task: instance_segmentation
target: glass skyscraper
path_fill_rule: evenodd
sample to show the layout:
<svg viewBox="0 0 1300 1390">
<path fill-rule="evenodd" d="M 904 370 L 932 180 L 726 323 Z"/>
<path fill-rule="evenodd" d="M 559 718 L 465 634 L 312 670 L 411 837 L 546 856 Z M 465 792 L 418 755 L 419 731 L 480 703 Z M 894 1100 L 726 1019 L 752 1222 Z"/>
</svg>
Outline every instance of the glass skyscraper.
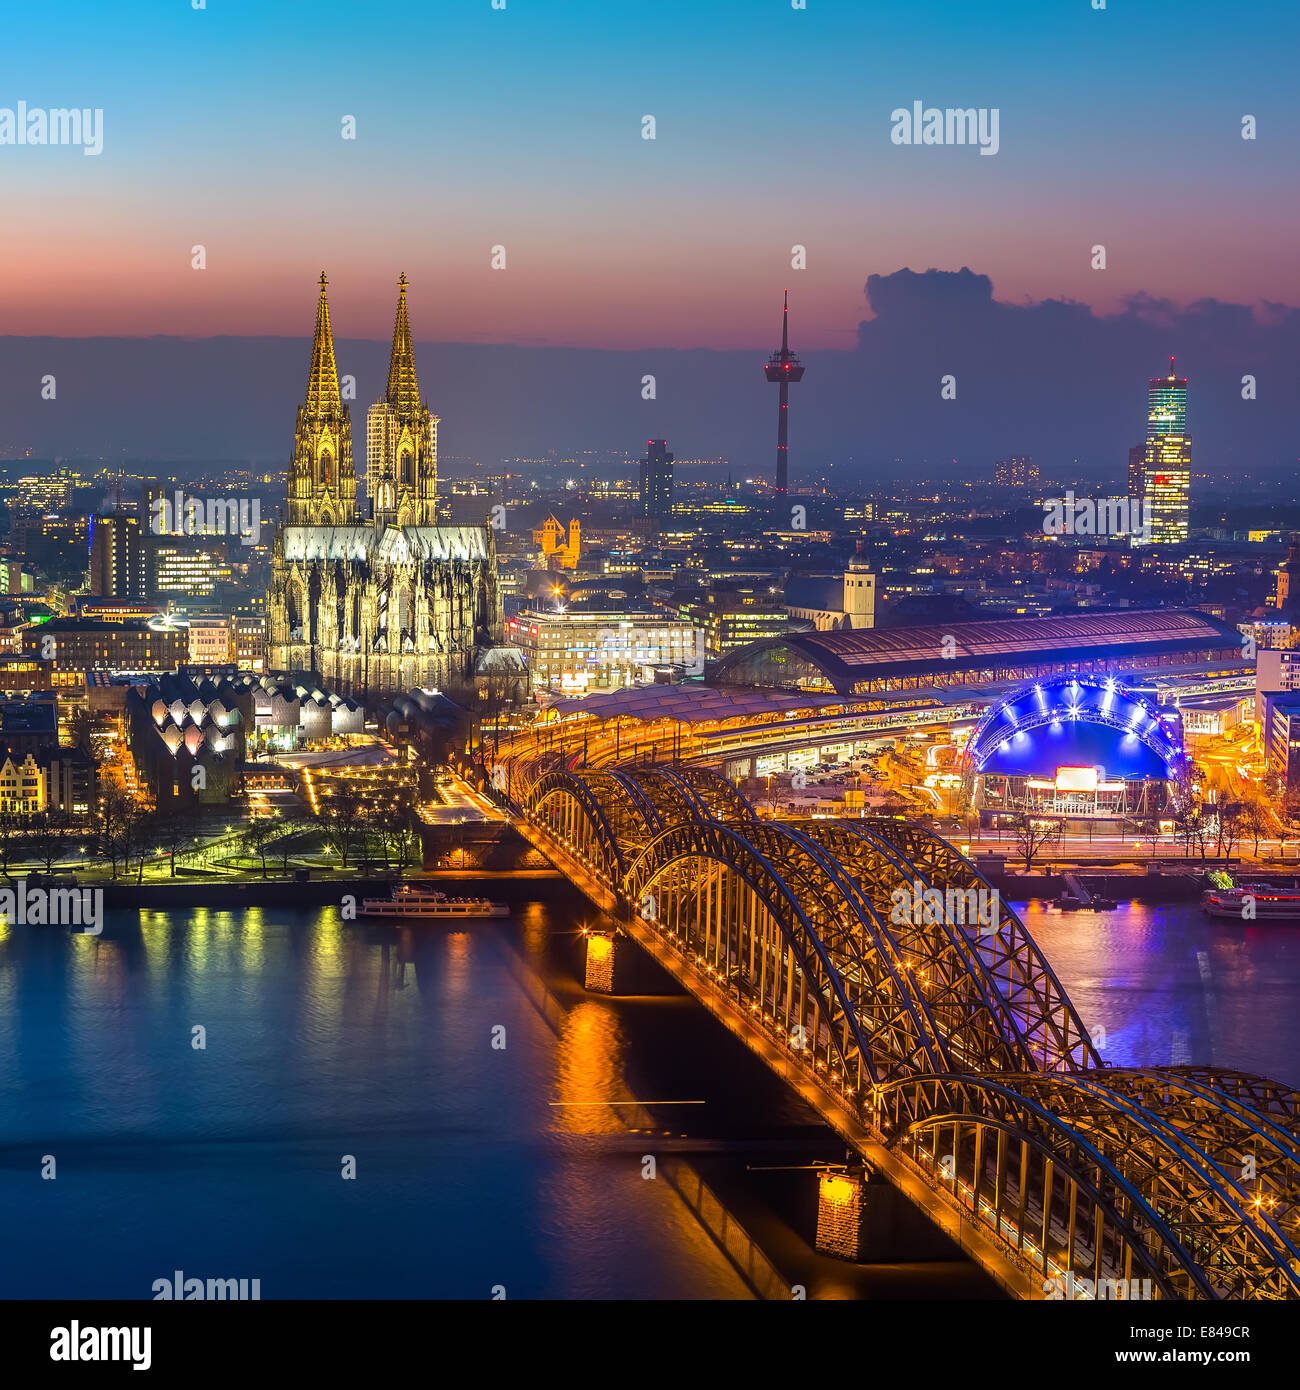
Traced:
<svg viewBox="0 0 1300 1390">
<path fill-rule="evenodd" d="M 1142 498 L 1150 504 L 1151 524 L 1149 542 L 1155 544 L 1179 543 L 1188 540 L 1191 442 L 1186 429 L 1187 379 L 1175 376 L 1172 356 L 1169 375 L 1149 380 L 1147 428 L 1142 474 Z M 1134 535 L 1131 544 L 1146 544 L 1145 538 Z"/>
</svg>

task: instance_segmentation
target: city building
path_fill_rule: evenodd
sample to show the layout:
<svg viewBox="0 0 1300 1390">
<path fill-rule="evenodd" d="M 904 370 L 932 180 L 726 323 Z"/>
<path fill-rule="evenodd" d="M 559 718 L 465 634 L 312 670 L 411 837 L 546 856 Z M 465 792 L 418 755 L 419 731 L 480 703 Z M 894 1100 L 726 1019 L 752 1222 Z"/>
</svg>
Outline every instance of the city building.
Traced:
<svg viewBox="0 0 1300 1390">
<path fill-rule="evenodd" d="M 1150 537 L 1136 533 L 1130 536 L 1130 545 L 1184 543 L 1189 534 L 1191 441 L 1187 433 L 1187 379 L 1175 377 L 1171 356 L 1169 376 L 1149 380 L 1147 430 L 1140 497 L 1150 505 Z"/>
<path fill-rule="evenodd" d="M 146 532 L 136 516 L 120 511 L 109 515 L 93 516 L 90 522 L 90 592 L 97 597 L 140 601 L 150 597 L 150 557 Z"/>
<path fill-rule="evenodd" d="M 711 659 L 761 640 L 775 637 L 789 629 L 790 618 L 771 585 L 716 581 L 704 595 L 678 604 L 676 610 L 678 616 L 701 630 L 704 635 L 705 653 Z"/>
<path fill-rule="evenodd" d="M 21 691 L 42 691 L 51 689 L 51 662 L 28 656 L 8 654 L 0 656 L 0 690 L 7 693 Z"/>
<path fill-rule="evenodd" d="M 22 699 L 13 699 L 0 702 L 0 745 L 10 753 L 19 756 L 40 751 L 58 743 L 58 699 L 52 694 L 42 694 Z"/>
<path fill-rule="evenodd" d="M 65 468 L 61 468 L 48 475 L 32 475 L 19 478 L 14 499 L 16 508 L 32 513 L 43 514 L 66 509 L 71 503 L 73 488 L 81 483 L 80 476 Z"/>
<path fill-rule="evenodd" d="M 1195 742 L 1220 738 L 1251 719 L 1255 702 L 1250 695 L 1228 694 L 1178 702 L 1178 710 L 1182 717 L 1184 739 L 1189 745 Z"/>
<path fill-rule="evenodd" d="M 159 618 L 149 623 L 72 618 L 56 618 L 23 632 L 23 653 L 48 664 L 53 687 L 80 685 L 87 670 L 173 671 L 188 658 L 188 631 Z"/>
<path fill-rule="evenodd" d="M 839 579 L 793 577 L 786 583 L 783 607 L 795 623 L 810 623 L 819 631 L 872 628 L 875 624 L 875 613 L 877 577 L 868 569 L 860 543 L 857 553 Z"/>
<path fill-rule="evenodd" d="M 233 618 L 235 647 L 234 660 L 241 670 L 260 671 L 264 670 L 265 641 L 265 619 L 261 614 L 249 615 L 237 613 Z"/>
<path fill-rule="evenodd" d="M 494 532 L 488 526 L 439 526 L 436 517 L 436 469 L 429 409 L 420 402 L 404 277 L 401 281 L 385 403 L 392 414 L 383 428 L 383 455 L 376 460 L 376 493 L 369 523 L 358 516 L 349 408 L 341 401 L 324 277 L 322 273 L 306 400 L 298 411 L 288 485 L 288 520 L 276 533 L 267 606 L 267 667 L 276 672 L 311 674 L 343 692 L 378 697 L 425 686 L 455 691 L 472 684 L 478 655 L 501 640 L 502 611 L 496 576 Z"/>
<path fill-rule="evenodd" d="M 0 594 L 15 595 L 34 592 L 35 586 L 34 576 L 29 569 L 25 569 L 23 560 L 0 555 Z"/>
<path fill-rule="evenodd" d="M 73 820 L 88 818 L 93 802 L 95 779 L 95 760 L 83 749 L 59 745 L 58 704 L 55 695 L 40 695 L 0 702 L 0 756 L 5 760 L 0 769 L 0 814 L 30 815 L 45 812 L 57 813 Z"/>
<path fill-rule="evenodd" d="M 364 711 L 358 703 L 317 687 L 242 673 L 216 681 L 197 682 L 185 675 L 165 675 L 151 682 L 128 685 L 122 705 L 135 769 L 159 810 L 225 803 L 240 789 L 246 756 L 254 745 L 284 750 L 364 731 Z"/>
<path fill-rule="evenodd" d="M 1199 610 L 1121 610 L 1056 617 L 1000 619 L 939 625 L 848 631 L 788 633 L 727 653 L 710 675 L 711 683 L 850 695 L 884 691 L 1024 681 L 1062 674 L 1097 672 L 1104 674 L 1217 664 L 1232 670 L 1242 666 L 1240 633 Z"/>
<path fill-rule="evenodd" d="M 1264 729 L 1269 774 L 1283 787 L 1289 789 L 1300 784 L 1300 699 L 1289 695 L 1268 701 L 1268 719 Z"/>
<path fill-rule="evenodd" d="M 32 753 L 28 752 L 16 761 L 14 755 L 5 753 L 0 768 L 0 814 L 15 816 L 31 816 L 44 811 L 46 807 L 44 779 Z"/>
<path fill-rule="evenodd" d="M 591 690 L 605 690 L 653 680 L 656 668 L 697 666 L 696 675 L 703 672 L 694 625 L 656 613 L 524 610 L 506 623 L 507 640 L 522 652 L 534 690 L 556 690 L 573 696 Z"/>
<path fill-rule="evenodd" d="M 640 461 L 640 515 L 656 523 L 665 523 L 671 520 L 673 508 L 673 469 L 674 455 L 666 451 L 666 440 L 651 440 L 647 444 L 647 453 Z"/>
<path fill-rule="evenodd" d="M 92 520 L 91 515 L 84 513 L 60 514 L 60 513 L 47 514 L 41 518 L 41 536 L 44 541 L 71 551 L 85 553 L 88 547 Z"/>
<path fill-rule="evenodd" d="M 1024 489 L 1037 485 L 1040 477 L 1037 463 L 1029 456 L 1014 456 L 995 462 L 994 479 L 996 485 L 1011 488 Z"/>
<path fill-rule="evenodd" d="M 538 547 L 537 558 L 542 567 L 549 570 L 577 570 L 581 554 L 581 528 L 579 520 L 575 518 L 570 520 L 566 543 L 564 526 L 552 514 L 541 527 L 533 529 L 533 544 Z"/>
<path fill-rule="evenodd" d="M 105 621 L 147 623 L 151 620 L 164 617 L 168 610 L 168 603 L 146 599 L 75 596 L 72 602 L 72 615 L 77 617 Z"/>
<path fill-rule="evenodd" d="M 236 627 L 234 617 L 218 614 L 192 615 L 189 619 L 189 639 L 188 662 L 193 665 L 212 666 L 231 664 L 237 660 Z"/>
<path fill-rule="evenodd" d="M 1146 444 L 1130 447 L 1128 455 L 1128 481 L 1127 496 L 1139 500 L 1143 497 L 1146 484 Z"/>
<path fill-rule="evenodd" d="M 1276 599 L 1275 606 L 1279 615 L 1291 622 L 1300 621 L 1300 535 L 1291 534 L 1287 555 L 1279 566 L 1276 577 Z"/>
<path fill-rule="evenodd" d="M 219 585 L 231 582 L 232 570 L 220 543 L 197 543 L 190 539 L 152 539 L 150 545 L 152 561 L 151 592 L 183 598 L 207 599 L 213 596 Z"/>
</svg>

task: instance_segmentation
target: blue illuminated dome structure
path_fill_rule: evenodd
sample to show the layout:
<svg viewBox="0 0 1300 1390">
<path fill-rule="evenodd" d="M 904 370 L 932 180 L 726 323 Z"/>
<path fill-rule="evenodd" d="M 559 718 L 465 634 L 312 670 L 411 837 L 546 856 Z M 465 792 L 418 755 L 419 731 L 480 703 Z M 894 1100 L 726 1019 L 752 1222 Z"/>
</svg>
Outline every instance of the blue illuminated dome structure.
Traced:
<svg viewBox="0 0 1300 1390">
<path fill-rule="evenodd" d="M 996 824 L 999 817 L 1031 812 L 1071 820 L 1148 820 L 1168 812 L 1171 795 L 1186 770 L 1180 714 L 1173 707 L 1162 707 L 1111 677 L 1092 675 L 1061 675 L 1020 686 L 990 708 L 972 734 L 966 748 L 967 772 L 974 779 L 973 802 L 984 824 Z"/>
</svg>

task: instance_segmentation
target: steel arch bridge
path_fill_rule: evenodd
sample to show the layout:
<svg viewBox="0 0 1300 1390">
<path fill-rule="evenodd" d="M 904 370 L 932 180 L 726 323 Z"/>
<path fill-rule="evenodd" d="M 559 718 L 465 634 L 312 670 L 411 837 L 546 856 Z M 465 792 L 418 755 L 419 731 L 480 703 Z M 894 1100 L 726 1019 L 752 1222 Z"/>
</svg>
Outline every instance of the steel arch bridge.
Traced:
<svg viewBox="0 0 1300 1390">
<path fill-rule="evenodd" d="M 745 1041 L 788 1079 L 866 1158 L 951 1231 L 954 1212 L 967 1250 L 1021 1297 L 1037 1296 L 1070 1274 L 1111 1296 L 1197 1299 L 1300 1297 L 1300 1095 L 1276 1083 L 1233 1071 L 1192 1067 L 1121 1069 L 1104 1066 L 1070 1001 L 1029 934 L 968 860 L 928 830 L 892 820 L 763 820 L 721 775 L 703 768 L 654 766 L 578 769 L 552 757 L 513 767 L 514 804 L 536 842 Z"/>
</svg>

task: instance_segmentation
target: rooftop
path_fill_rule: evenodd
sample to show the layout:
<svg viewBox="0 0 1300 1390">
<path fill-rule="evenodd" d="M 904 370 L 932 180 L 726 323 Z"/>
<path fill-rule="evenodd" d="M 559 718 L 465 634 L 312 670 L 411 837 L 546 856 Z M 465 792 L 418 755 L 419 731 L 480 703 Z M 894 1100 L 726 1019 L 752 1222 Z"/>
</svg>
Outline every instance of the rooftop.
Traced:
<svg viewBox="0 0 1300 1390">
<path fill-rule="evenodd" d="M 743 668 L 764 655 L 784 649 L 820 672 L 838 689 L 847 691 L 860 682 L 982 670 L 1037 661 L 1104 660 L 1108 657 L 1169 656 L 1240 646 L 1241 638 L 1236 629 L 1197 610 L 1120 610 L 1042 618 L 1022 617 L 919 626 L 792 633 L 765 639 L 727 654 L 718 665 L 718 679 L 743 680 Z"/>
</svg>

